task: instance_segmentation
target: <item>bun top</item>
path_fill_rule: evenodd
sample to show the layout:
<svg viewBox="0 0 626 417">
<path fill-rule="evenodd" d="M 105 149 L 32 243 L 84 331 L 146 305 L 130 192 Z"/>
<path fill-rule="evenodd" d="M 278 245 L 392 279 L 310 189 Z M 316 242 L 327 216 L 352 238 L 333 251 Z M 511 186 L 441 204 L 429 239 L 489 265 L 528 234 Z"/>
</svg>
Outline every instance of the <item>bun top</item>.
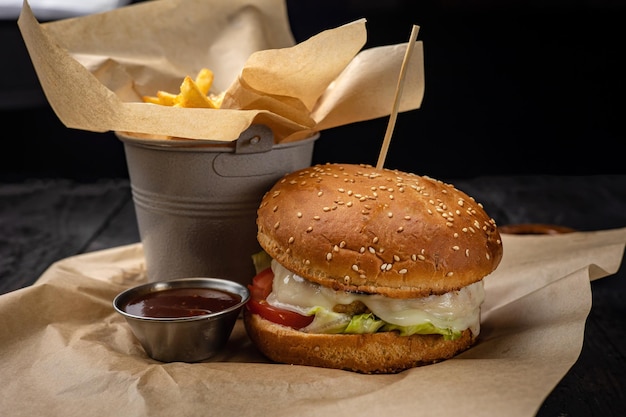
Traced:
<svg viewBox="0 0 626 417">
<path fill-rule="evenodd" d="M 395 298 L 421 297 L 453 291 L 481 280 L 498 266 L 504 252 L 495 222 L 475 200 L 453 186 L 431 178 L 389 169 L 379 169 L 366 165 L 344 164 L 325 164 L 302 169 L 286 175 L 265 194 L 258 210 L 258 241 L 267 253 L 288 269 L 306 279 L 337 290 L 382 294 Z"/>
</svg>

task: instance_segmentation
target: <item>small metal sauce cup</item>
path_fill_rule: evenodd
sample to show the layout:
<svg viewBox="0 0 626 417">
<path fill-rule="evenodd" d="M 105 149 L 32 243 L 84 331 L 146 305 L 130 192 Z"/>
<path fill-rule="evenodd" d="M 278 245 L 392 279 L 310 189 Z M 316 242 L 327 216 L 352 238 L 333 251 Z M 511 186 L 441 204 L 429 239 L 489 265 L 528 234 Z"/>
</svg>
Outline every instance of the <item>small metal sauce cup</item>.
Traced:
<svg viewBox="0 0 626 417">
<path fill-rule="evenodd" d="M 118 313 L 122 315 L 130 326 L 132 331 L 148 355 L 153 359 L 164 362 L 196 362 L 208 359 L 220 351 L 228 341 L 241 310 L 250 297 L 249 291 L 246 286 L 233 281 L 214 278 L 181 278 L 173 280 L 148 283 L 125 290 L 116 296 L 113 301 L 113 306 Z M 241 300 L 235 305 L 224 310 L 208 314 L 188 317 L 168 318 L 148 317 L 130 314 L 124 310 L 124 306 L 137 297 L 156 292 L 174 288 L 205 288 L 216 289 L 240 296 Z"/>
</svg>

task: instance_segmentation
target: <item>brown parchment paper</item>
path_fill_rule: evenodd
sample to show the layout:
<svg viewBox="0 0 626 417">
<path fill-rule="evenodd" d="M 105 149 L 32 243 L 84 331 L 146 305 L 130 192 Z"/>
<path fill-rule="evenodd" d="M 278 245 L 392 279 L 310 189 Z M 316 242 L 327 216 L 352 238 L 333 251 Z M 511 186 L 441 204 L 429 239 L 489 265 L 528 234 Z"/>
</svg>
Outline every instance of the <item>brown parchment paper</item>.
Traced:
<svg viewBox="0 0 626 417">
<path fill-rule="evenodd" d="M 36 72 L 48 101 L 58 117 L 67 127 L 97 132 L 112 131 L 134 132 L 154 138 L 173 137 L 218 141 L 233 141 L 252 123 L 266 124 L 272 129 L 277 143 L 302 139 L 325 129 L 389 115 L 392 109 L 407 43 L 372 48 L 361 51 L 367 41 L 366 20 L 362 19 L 320 33 L 296 45 L 292 35 L 284 0 L 154 0 L 124 7 L 108 12 L 40 24 L 25 0 L 18 24 Z M 141 96 L 154 96 L 159 89 L 177 94 L 181 83 L 186 74 L 193 78 L 202 67 L 210 68 L 215 74 L 213 93 L 226 92 L 222 109 L 193 109 L 161 106 L 142 102 Z M 408 62 L 398 111 L 403 112 L 419 108 L 424 94 L 423 47 L 418 40 Z"/>
<path fill-rule="evenodd" d="M 142 246 L 135 244 L 67 258 L 52 265 L 33 286 L 0 295 L 0 409 L 14 416 L 174 416 L 382 416 L 534 416 L 547 395 L 579 357 L 583 341 L 585 321 L 591 307 L 590 282 L 618 271 L 626 242 L 626 228 L 601 231 L 543 236 L 503 235 L 504 257 L 498 269 L 485 279 L 486 299 L 483 310 L 481 333 L 477 345 L 451 360 L 390 375 L 363 375 L 346 371 L 268 363 L 250 343 L 241 322 L 237 323 L 226 350 L 212 360 L 194 364 L 157 362 L 147 357 L 122 317 L 113 311 L 112 300 L 119 291 L 146 281 Z"/>
</svg>

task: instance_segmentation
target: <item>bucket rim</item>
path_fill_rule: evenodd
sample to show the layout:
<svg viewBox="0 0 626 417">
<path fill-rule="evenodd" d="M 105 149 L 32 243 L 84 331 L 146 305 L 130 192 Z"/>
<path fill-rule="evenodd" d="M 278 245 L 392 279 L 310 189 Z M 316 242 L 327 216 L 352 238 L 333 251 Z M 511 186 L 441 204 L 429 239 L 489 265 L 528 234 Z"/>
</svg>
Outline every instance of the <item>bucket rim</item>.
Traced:
<svg viewBox="0 0 626 417">
<path fill-rule="evenodd" d="M 185 139 L 152 139 L 133 136 L 131 132 L 114 131 L 116 137 L 124 143 L 129 145 L 164 150 L 175 150 L 205 152 L 236 152 L 235 144 L 237 139 L 229 142 L 205 140 Z M 303 139 L 293 141 L 274 144 L 271 149 L 274 150 L 306 145 L 317 140 L 320 136 L 320 132 L 315 132 L 310 136 Z"/>
</svg>

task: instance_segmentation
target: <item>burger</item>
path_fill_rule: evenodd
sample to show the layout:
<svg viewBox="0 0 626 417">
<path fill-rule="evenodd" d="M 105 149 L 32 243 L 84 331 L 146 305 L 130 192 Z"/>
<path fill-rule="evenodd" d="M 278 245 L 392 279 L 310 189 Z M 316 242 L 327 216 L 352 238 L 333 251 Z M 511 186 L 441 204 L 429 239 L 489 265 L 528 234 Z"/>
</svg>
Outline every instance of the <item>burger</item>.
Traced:
<svg viewBox="0 0 626 417">
<path fill-rule="evenodd" d="M 251 297 L 244 310 L 244 326 L 251 340 L 261 353 L 274 362 L 348 370 L 368 374 L 392 373 L 449 359 L 474 345 L 480 332 L 480 309 L 484 299 L 483 279 L 496 269 L 502 258 L 503 247 L 496 223 L 475 200 L 452 185 L 427 177 L 395 170 L 355 164 L 321 164 L 289 173 L 277 182 L 263 197 L 257 212 L 258 240 L 272 264 L 255 276 L 249 286 Z"/>
</svg>

